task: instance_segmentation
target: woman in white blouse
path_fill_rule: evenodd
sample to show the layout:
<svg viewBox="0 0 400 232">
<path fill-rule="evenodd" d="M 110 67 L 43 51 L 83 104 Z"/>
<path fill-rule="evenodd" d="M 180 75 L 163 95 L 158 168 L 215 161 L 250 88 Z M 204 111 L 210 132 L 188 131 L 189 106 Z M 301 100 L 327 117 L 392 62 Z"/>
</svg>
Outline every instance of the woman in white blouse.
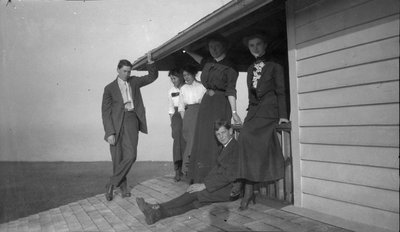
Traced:
<svg viewBox="0 0 400 232">
<path fill-rule="evenodd" d="M 180 181 L 182 176 L 182 161 L 185 148 L 185 142 L 183 138 L 182 131 L 183 123 L 182 118 L 178 110 L 179 97 L 180 93 L 180 89 L 184 84 L 184 80 L 182 75 L 178 68 L 170 70 L 168 75 L 170 78 L 173 85 L 168 92 L 169 106 L 169 113 L 171 121 L 171 125 L 173 142 L 173 158 L 175 174 L 174 181 Z"/>
<path fill-rule="evenodd" d="M 179 98 L 178 109 L 183 119 L 183 130 L 182 128 L 183 137 L 186 143 L 186 145 L 183 157 L 183 161 L 182 170 L 184 174 L 187 174 L 189 163 L 189 159 L 193 144 L 193 140 L 194 134 L 199 108 L 202 98 L 206 91 L 205 87 L 195 78 L 198 71 L 196 67 L 192 65 L 187 65 L 182 68 L 183 72 L 183 76 L 185 80 L 186 84 L 180 88 L 180 93 Z"/>
</svg>

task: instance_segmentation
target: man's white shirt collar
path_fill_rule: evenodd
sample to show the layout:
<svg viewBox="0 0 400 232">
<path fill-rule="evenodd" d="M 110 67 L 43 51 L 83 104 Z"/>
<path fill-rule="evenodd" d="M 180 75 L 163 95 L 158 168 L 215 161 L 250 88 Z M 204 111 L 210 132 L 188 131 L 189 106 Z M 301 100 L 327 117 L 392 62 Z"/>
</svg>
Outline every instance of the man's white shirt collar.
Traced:
<svg viewBox="0 0 400 232">
<path fill-rule="evenodd" d="M 226 57 L 226 54 L 222 54 L 220 57 L 214 58 L 217 62 L 221 61 L 222 60 Z"/>
<path fill-rule="evenodd" d="M 227 143 L 222 146 L 226 147 L 227 147 L 227 146 L 231 141 L 233 138 L 233 136 Z"/>
</svg>

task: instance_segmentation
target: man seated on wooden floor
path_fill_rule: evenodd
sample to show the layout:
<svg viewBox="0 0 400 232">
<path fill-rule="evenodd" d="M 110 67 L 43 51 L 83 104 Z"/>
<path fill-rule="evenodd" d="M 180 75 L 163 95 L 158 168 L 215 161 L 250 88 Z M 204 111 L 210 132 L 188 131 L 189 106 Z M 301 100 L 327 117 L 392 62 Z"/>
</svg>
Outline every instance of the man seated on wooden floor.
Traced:
<svg viewBox="0 0 400 232">
<path fill-rule="evenodd" d="M 216 202 L 223 202 L 235 200 L 239 198 L 239 191 L 235 190 L 237 186 L 235 179 L 238 170 L 238 143 L 233 137 L 233 130 L 230 123 L 226 121 L 219 120 L 214 123 L 214 128 L 215 134 L 218 140 L 223 146 L 216 158 L 216 164 L 204 180 L 204 183 L 198 183 L 190 185 L 187 189 L 185 193 L 176 198 L 164 203 L 158 204 L 152 204 L 145 202 L 143 198 L 136 198 L 138 206 L 145 216 L 147 225 L 153 224 L 161 219 L 182 214 L 188 211 Z M 232 195 L 232 189 L 234 192 Z"/>
</svg>

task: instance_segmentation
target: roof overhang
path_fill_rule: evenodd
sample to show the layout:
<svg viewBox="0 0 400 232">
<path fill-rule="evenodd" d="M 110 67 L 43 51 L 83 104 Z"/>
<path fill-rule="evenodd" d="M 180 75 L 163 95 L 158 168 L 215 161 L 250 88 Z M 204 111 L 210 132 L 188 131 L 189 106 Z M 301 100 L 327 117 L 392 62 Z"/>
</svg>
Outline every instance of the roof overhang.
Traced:
<svg viewBox="0 0 400 232">
<path fill-rule="evenodd" d="M 277 13 L 277 9 L 282 10 L 282 3 L 286 2 L 283 0 L 233 0 L 200 20 L 161 45 L 151 50 L 153 59 L 157 60 L 159 69 L 165 71 L 170 69 L 180 63 L 188 61 L 188 55 L 184 54 L 181 52 L 184 47 L 188 46 L 195 47 L 194 52 L 202 53 L 201 49 L 204 47 L 204 42 L 207 35 L 217 32 L 227 37 L 232 36 L 236 38 L 236 43 L 240 43 L 237 38 L 243 36 L 243 32 L 248 31 L 250 27 L 266 17 Z M 144 70 L 147 60 L 145 55 L 133 62 L 133 69 L 138 70 Z M 265 10 L 256 13 L 250 17 L 247 16 L 250 14 L 269 4 L 274 6 L 266 8 Z M 270 28 L 272 26 L 263 26 L 266 28 Z"/>
</svg>

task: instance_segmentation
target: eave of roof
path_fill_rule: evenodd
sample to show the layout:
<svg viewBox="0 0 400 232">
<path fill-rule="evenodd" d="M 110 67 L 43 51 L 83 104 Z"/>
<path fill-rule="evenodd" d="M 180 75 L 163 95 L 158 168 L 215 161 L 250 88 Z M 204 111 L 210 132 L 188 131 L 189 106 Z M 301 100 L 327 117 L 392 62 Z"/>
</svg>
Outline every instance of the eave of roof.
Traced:
<svg viewBox="0 0 400 232">
<path fill-rule="evenodd" d="M 158 60 L 162 59 L 173 53 L 198 40 L 212 33 L 234 21 L 263 6 L 273 1 L 271 0 L 233 0 L 198 21 L 186 29 L 180 32 L 175 36 L 161 45 L 151 50 L 153 59 Z M 146 56 L 144 55 L 133 62 L 133 69 L 136 70 L 143 68 L 147 61 Z"/>
</svg>

